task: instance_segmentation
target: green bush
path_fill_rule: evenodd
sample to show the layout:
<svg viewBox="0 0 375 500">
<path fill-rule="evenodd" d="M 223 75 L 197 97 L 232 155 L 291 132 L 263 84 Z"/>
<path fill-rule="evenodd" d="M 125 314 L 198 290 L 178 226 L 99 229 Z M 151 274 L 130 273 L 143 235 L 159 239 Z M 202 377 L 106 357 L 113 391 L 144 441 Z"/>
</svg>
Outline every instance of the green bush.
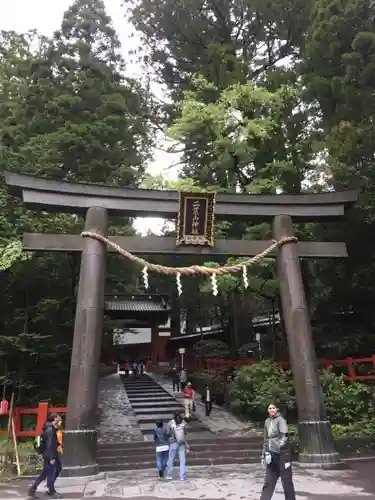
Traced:
<svg viewBox="0 0 375 500">
<path fill-rule="evenodd" d="M 22 475 L 29 474 L 34 474 L 40 471 L 42 467 L 42 460 L 41 456 L 36 453 L 34 447 L 34 439 L 28 439 L 23 441 L 19 441 L 17 446 L 18 450 L 19 457 Z M 0 438 L 0 455 L 4 454 L 7 448 L 7 442 L 5 438 Z M 12 444 L 8 448 L 8 452 L 12 450 Z M 15 467 L 11 472 L 15 473 Z M 0 480 L 4 479 L 2 474 Z"/>
<path fill-rule="evenodd" d="M 232 409 L 239 411 L 245 416 L 260 418 L 264 418 L 265 412 L 268 405 L 272 402 L 276 403 L 281 409 L 293 409 L 295 405 L 295 401 L 293 393 L 293 385 L 288 374 L 281 369 L 277 364 L 269 361 L 263 361 L 259 363 L 241 368 L 237 376 L 230 386 L 230 404 Z"/>
<path fill-rule="evenodd" d="M 240 412 L 245 416 L 254 420 L 263 421 L 269 402 L 276 402 L 282 411 L 287 411 L 290 424 L 295 421 L 293 417 L 297 414 L 293 380 L 289 372 L 285 372 L 277 365 L 269 361 L 263 361 L 254 365 L 243 367 L 230 387 L 230 404 L 232 409 Z M 346 435 L 356 437 L 375 436 L 375 423 L 367 417 L 373 413 L 372 392 L 372 387 L 364 383 L 345 381 L 342 375 L 337 375 L 328 370 L 321 373 L 320 377 L 323 391 L 327 415 L 333 424 L 333 430 L 336 437 Z"/>
<path fill-rule="evenodd" d="M 363 438 L 375 438 L 375 417 L 367 417 L 352 423 L 348 425 L 338 424 L 333 424 L 332 429 L 334 437 L 337 439 L 344 437 Z"/>
<path fill-rule="evenodd" d="M 328 369 L 321 374 L 320 378 L 324 395 L 325 405 L 327 415 L 330 419 L 332 423 L 339 423 L 343 425 L 347 425 L 358 421 L 365 416 L 369 414 L 372 405 L 371 392 L 371 387 L 363 383 L 345 381 L 343 375 L 337 376 Z"/>
</svg>

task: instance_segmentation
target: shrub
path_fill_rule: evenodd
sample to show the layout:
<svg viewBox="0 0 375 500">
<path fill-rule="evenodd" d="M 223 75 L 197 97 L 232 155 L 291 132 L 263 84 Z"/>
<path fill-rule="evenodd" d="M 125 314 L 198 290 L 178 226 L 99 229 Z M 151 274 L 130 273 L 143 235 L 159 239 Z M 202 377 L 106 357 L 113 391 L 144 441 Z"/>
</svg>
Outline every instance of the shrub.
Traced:
<svg viewBox="0 0 375 500">
<path fill-rule="evenodd" d="M 277 403 L 281 410 L 294 408 L 295 402 L 293 394 L 293 385 L 288 374 L 281 369 L 277 364 L 269 361 L 264 361 L 250 366 L 243 367 L 239 372 L 236 378 L 230 386 L 230 403 L 232 408 L 241 412 L 243 415 L 257 418 L 264 417 L 267 406 L 272 402 Z"/>
<path fill-rule="evenodd" d="M 371 387 L 363 383 L 345 381 L 343 375 L 337 376 L 331 370 L 326 370 L 320 376 L 324 397 L 327 414 L 332 423 L 350 424 L 359 420 L 364 416 L 368 414 L 371 408 Z"/>
<path fill-rule="evenodd" d="M 375 435 L 375 418 L 371 417 L 367 417 L 352 423 L 348 425 L 338 424 L 333 424 L 332 427 L 333 434 L 335 438 L 349 437 L 356 438 L 373 438 Z"/>
<path fill-rule="evenodd" d="M 230 388 L 230 401 L 231 407 L 249 418 L 263 420 L 269 402 L 276 402 L 282 411 L 287 409 L 289 416 L 289 420 L 292 424 L 296 413 L 296 404 L 293 387 L 293 381 L 289 372 L 285 372 L 277 365 L 267 360 L 256 364 L 242 368 Z M 345 381 L 343 375 L 337 375 L 328 370 L 321 373 L 320 377 L 323 391 L 327 415 L 333 424 L 340 424 L 333 427 L 336 435 L 346 434 L 358 437 L 362 431 L 362 436 L 373 435 L 374 424 L 369 422 L 368 415 L 373 412 L 372 393 L 371 386 L 361 383 Z"/>
</svg>

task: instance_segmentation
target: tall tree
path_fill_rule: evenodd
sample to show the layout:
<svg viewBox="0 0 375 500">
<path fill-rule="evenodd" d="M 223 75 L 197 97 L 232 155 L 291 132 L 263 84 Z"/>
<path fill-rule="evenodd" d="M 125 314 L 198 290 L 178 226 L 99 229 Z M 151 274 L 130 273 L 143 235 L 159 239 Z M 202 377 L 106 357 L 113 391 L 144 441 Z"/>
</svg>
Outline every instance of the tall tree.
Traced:
<svg viewBox="0 0 375 500">
<path fill-rule="evenodd" d="M 308 33 L 303 67 L 308 96 L 317 107 L 322 133 L 321 144 L 321 157 L 325 163 L 326 178 L 336 189 L 359 188 L 360 198 L 356 209 L 349 214 L 344 224 L 328 229 L 333 239 L 342 239 L 348 243 L 349 258 L 333 267 L 321 262 L 315 272 L 321 282 L 318 309 L 324 317 L 330 311 L 342 311 L 353 316 L 354 323 L 343 320 L 338 316 L 335 328 L 329 328 L 336 331 L 336 346 L 343 347 L 343 337 L 352 338 L 345 344 L 350 353 L 356 342 L 357 350 L 370 348 L 367 333 L 373 330 L 375 319 L 373 312 L 375 270 L 374 263 L 373 236 L 375 229 L 375 172 L 373 166 L 375 151 L 374 145 L 375 129 L 373 121 L 375 106 L 373 97 L 375 89 L 375 5 L 370 0 L 316 0 Z"/>
<path fill-rule="evenodd" d="M 129 8 L 132 21 L 141 34 L 149 49 L 150 62 L 162 78 L 162 82 L 177 93 L 190 87 L 191 78 L 198 72 L 221 89 L 237 82 L 244 83 L 247 79 L 255 77 L 286 58 L 294 58 L 299 56 L 299 50 L 307 25 L 311 0 L 279 0 L 275 1 L 243 0 L 194 0 L 190 1 L 182 0 L 177 3 L 173 0 L 138 0 L 134 2 L 129 0 L 125 3 Z"/>
<path fill-rule="evenodd" d="M 35 33 L 24 35 L 3 32 L 0 39 L 0 124 L 1 142 L 0 170 L 14 169 L 35 175 L 58 179 L 121 185 L 136 185 L 142 177 L 150 150 L 149 118 L 147 93 L 134 81 L 126 78 L 124 63 L 119 54 L 119 42 L 101 1 L 76 1 L 65 14 L 60 30 L 50 39 L 40 37 Z M 73 255 L 52 255 L 32 256 L 30 260 L 16 259 L 21 257 L 17 240 L 24 231 L 79 232 L 82 228 L 82 219 L 64 214 L 54 215 L 27 211 L 20 202 L 8 195 L 2 180 L 0 188 L 2 247 L 11 242 L 0 259 L 0 266 L 8 268 L 0 274 L 3 294 L 0 306 L 1 366 L 8 362 L 8 380 L 13 383 L 24 376 L 18 371 L 17 360 L 23 351 L 22 366 L 28 373 L 28 384 L 34 385 L 40 398 L 52 391 L 45 381 L 54 379 L 53 397 L 61 390 L 59 401 L 64 404 L 64 392 L 67 387 L 79 260 Z M 122 275 L 117 265 L 116 279 L 111 282 L 112 287 L 119 292 L 132 286 L 132 273 L 129 269 Z M 128 232 L 132 230 L 126 220 L 114 224 L 115 232 Z M 113 257 L 108 270 L 113 274 Z M 37 373 L 43 370 L 44 380 Z M 37 393 L 29 392 L 30 398 Z"/>
<path fill-rule="evenodd" d="M 26 89 L 25 105 L 23 118 L 31 121 L 33 126 L 25 140 L 20 139 L 14 148 L 6 153 L 7 164 L 40 175 L 69 180 L 87 181 L 121 185 L 133 185 L 143 173 L 145 161 L 149 155 L 150 138 L 148 134 L 148 113 L 146 93 L 134 81 L 124 77 L 124 62 L 120 56 L 118 38 L 105 11 L 103 2 L 99 0 L 77 0 L 65 14 L 60 30 L 56 32 L 44 54 L 48 74 L 42 79 L 38 73 L 32 75 L 34 80 Z"/>
</svg>

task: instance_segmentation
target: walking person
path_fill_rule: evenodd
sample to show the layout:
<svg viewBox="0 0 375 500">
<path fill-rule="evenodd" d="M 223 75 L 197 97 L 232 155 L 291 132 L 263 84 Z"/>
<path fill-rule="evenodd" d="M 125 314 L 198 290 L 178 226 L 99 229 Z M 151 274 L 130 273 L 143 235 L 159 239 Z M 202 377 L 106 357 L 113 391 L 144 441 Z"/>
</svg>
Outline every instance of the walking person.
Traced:
<svg viewBox="0 0 375 500">
<path fill-rule="evenodd" d="M 292 469 L 289 457 L 288 442 L 288 428 L 287 423 L 278 410 L 275 404 L 269 404 L 268 409 L 269 417 L 266 419 L 264 429 L 264 442 L 262 458 L 262 462 L 266 467 L 266 471 L 265 478 L 260 500 L 271 500 L 278 480 L 280 477 L 284 491 L 285 500 L 295 500 L 296 498 L 292 475 Z"/>
<path fill-rule="evenodd" d="M 59 476 L 61 472 L 62 468 L 62 464 L 61 457 L 63 453 L 63 440 L 62 421 L 60 417 L 60 421 L 56 428 L 57 430 L 57 435 L 58 445 L 57 452 L 58 452 L 56 460 L 55 475 L 55 481 Z"/>
<path fill-rule="evenodd" d="M 195 391 L 193 390 L 191 382 L 188 382 L 186 387 L 184 388 L 183 393 L 184 401 L 185 415 L 185 419 L 188 421 L 192 416 L 195 403 Z"/>
<path fill-rule="evenodd" d="M 205 406 L 205 416 L 209 417 L 212 410 L 212 402 L 210 390 L 209 386 L 206 383 L 205 387 L 205 391 L 204 394 L 202 398 Z"/>
<path fill-rule="evenodd" d="M 178 454 L 180 468 L 180 480 L 182 481 L 186 479 L 186 455 L 187 451 L 186 434 L 186 422 L 181 417 L 180 413 L 175 413 L 174 418 L 168 423 L 169 445 L 169 452 L 167 466 L 167 474 L 166 479 L 171 480 L 175 460 Z"/>
<path fill-rule="evenodd" d="M 171 369 L 171 376 L 173 387 L 173 392 L 179 392 L 180 390 L 180 373 L 177 367 L 178 366 L 174 364 Z"/>
<path fill-rule="evenodd" d="M 154 430 L 154 439 L 156 447 L 156 460 L 157 470 L 160 478 L 164 477 L 164 474 L 167 464 L 169 453 L 169 435 L 168 430 L 164 427 L 162 419 L 156 423 L 156 427 Z"/>
<path fill-rule="evenodd" d="M 43 433 L 39 441 L 37 449 L 39 453 L 43 455 L 43 467 L 42 471 L 29 488 L 28 495 L 31 498 L 37 498 L 36 493 L 37 489 L 41 483 L 45 480 L 47 481 L 48 495 L 53 498 L 61 498 L 61 496 L 56 492 L 55 483 L 57 477 L 61 470 L 61 463 L 58 450 L 60 444 L 58 441 L 57 430 L 61 425 L 61 416 L 55 413 L 48 416 L 47 421 L 43 428 Z"/>
<path fill-rule="evenodd" d="M 180 384 L 180 390 L 183 391 L 186 385 L 187 381 L 187 373 L 186 369 L 182 368 L 179 376 Z"/>
</svg>

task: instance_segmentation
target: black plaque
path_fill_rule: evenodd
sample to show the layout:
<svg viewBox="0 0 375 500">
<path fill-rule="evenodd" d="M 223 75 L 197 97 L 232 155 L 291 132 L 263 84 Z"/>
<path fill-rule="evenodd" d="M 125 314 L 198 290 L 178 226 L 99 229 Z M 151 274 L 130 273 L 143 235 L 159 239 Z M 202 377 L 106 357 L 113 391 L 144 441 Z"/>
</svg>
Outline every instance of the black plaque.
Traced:
<svg viewBox="0 0 375 500">
<path fill-rule="evenodd" d="M 215 204 L 215 193 L 185 193 L 180 193 L 180 205 L 178 221 L 178 228 L 177 245 L 183 245 L 214 246 L 214 226 Z"/>
</svg>

